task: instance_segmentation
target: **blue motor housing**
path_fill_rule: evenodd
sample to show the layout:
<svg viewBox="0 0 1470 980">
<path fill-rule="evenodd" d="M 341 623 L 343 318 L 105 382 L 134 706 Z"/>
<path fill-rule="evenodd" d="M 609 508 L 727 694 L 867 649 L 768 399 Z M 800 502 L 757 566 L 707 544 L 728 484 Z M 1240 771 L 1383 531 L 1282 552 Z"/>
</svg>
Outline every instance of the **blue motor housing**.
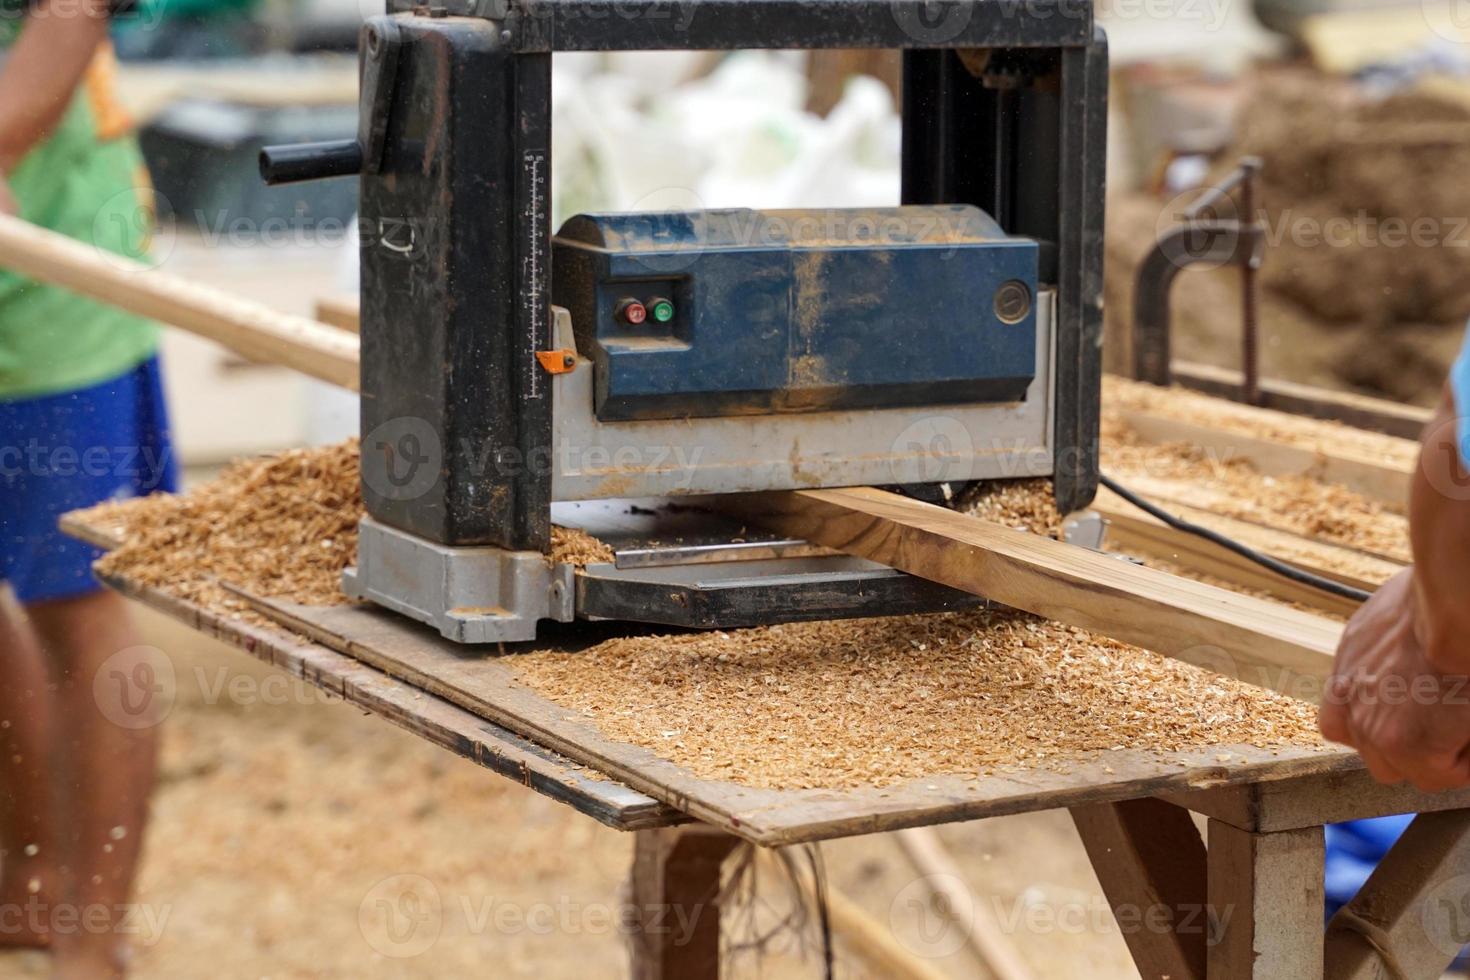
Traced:
<svg viewBox="0 0 1470 980">
<path fill-rule="evenodd" d="M 748 209 L 578 215 L 568 220 L 553 239 L 553 302 L 570 310 L 578 347 L 595 365 L 595 412 L 603 420 L 702 417 L 1021 400 L 1036 371 L 1037 243 L 1008 235 L 982 210 L 966 204 L 875 209 L 754 210 Z"/>
</svg>

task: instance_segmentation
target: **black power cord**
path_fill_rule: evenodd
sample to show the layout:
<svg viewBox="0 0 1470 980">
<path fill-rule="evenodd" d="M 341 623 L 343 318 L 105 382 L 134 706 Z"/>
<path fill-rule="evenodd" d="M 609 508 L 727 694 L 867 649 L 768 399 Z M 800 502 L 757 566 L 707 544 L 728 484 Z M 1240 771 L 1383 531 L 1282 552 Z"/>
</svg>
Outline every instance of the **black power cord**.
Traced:
<svg viewBox="0 0 1470 980">
<path fill-rule="evenodd" d="M 1193 523 L 1173 515 L 1133 493 L 1106 475 L 1100 475 L 1100 482 L 1115 494 L 1174 529 L 1201 537 L 1229 550 L 1288 579 L 1332 594 L 1357 601 L 1369 599 L 1369 593 L 1337 581 L 1310 573 L 1264 554 L 1208 528 Z"/>
</svg>

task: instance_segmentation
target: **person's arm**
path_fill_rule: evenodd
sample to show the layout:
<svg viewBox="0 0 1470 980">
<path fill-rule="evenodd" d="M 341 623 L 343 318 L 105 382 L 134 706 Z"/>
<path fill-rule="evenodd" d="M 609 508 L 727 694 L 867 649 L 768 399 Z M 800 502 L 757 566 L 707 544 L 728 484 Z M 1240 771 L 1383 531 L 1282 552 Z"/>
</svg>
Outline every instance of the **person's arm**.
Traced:
<svg viewBox="0 0 1470 980">
<path fill-rule="evenodd" d="M 45 0 L 32 9 L 0 72 L 0 149 L 0 180 L 22 160 L 29 150 L 50 135 L 62 118 L 99 44 L 107 37 L 108 8 L 105 0 L 57 1 Z"/>
<path fill-rule="evenodd" d="M 1440 407 L 1421 439 L 1421 456 L 1411 482 L 1409 508 L 1413 565 L 1388 581 L 1354 615 L 1345 629 L 1318 718 L 1325 737 L 1357 748 L 1374 775 L 1384 783 L 1410 781 L 1423 790 L 1434 791 L 1470 785 L 1470 473 L 1465 462 L 1470 445 L 1470 420 L 1461 420 L 1457 404 L 1470 411 L 1470 339 L 1451 373 Z"/>
<path fill-rule="evenodd" d="M 1469 435 L 1458 421 L 1453 388 L 1446 384 L 1438 411 L 1423 436 L 1420 461 L 1412 480 L 1409 511 L 1416 600 L 1415 631 L 1431 663 L 1445 673 L 1470 674 L 1470 474 L 1466 470 L 1460 441 Z"/>
</svg>

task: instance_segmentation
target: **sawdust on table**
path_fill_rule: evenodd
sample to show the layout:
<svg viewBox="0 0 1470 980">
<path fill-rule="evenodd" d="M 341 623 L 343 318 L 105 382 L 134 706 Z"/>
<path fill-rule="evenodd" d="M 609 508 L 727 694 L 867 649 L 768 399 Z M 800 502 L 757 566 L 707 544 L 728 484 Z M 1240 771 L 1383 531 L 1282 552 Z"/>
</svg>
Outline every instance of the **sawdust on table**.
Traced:
<svg viewBox="0 0 1470 980">
<path fill-rule="evenodd" d="M 1161 753 L 1212 745 L 1319 746 L 1314 706 L 1083 631 L 1016 612 L 972 612 L 761 627 L 737 631 L 611 639 L 575 654 L 545 651 L 507 658 L 528 688 L 585 718 L 610 738 L 640 745 L 704 778 L 782 789 L 881 786 L 941 775 L 973 776 L 1040 768 L 1064 770 L 1115 749 Z"/>
<path fill-rule="evenodd" d="M 162 494 L 99 505 L 83 513 L 85 522 L 120 528 L 123 543 L 98 561 L 99 572 L 125 576 L 137 584 L 165 588 L 174 595 L 214 608 L 238 611 L 244 605 L 220 585 L 225 582 L 260 596 L 285 596 L 306 605 L 334 605 L 352 601 L 340 591 L 340 573 L 356 559 L 357 523 L 364 513 L 359 486 L 359 456 L 356 438 L 345 442 L 236 461 L 212 480 L 179 495 Z M 551 559 L 579 564 L 613 560 L 611 548 L 582 530 L 555 527 L 552 536 Z"/>
</svg>

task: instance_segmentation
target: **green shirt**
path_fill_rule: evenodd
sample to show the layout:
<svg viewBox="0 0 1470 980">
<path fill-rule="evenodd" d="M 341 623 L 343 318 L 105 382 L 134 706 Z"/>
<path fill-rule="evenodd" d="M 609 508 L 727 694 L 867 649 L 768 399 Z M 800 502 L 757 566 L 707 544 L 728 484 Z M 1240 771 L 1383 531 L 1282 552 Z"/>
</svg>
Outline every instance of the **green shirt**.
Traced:
<svg viewBox="0 0 1470 980">
<path fill-rule="evenodd" d="M 108 251 L 144 259 L 152 222 L 143 161 L 132 136 L 99 133 L 99 113 L 111 112 L 108 73 L 100 62 L 94 64 L 53 135 L 32 149 L 7 178 L 24 219 Z M 157 328 L 151 322 L 60 289 L 40 285 L 0 269 L 0 399 L 48 394 L 86 387 L 123 374 L 154 354 L 157 346 Z M 10 40 L 0 26 L 0 49 Z M 110 52 L 101 52 L 98 59 L 110 59 Z"/>
</svg>

